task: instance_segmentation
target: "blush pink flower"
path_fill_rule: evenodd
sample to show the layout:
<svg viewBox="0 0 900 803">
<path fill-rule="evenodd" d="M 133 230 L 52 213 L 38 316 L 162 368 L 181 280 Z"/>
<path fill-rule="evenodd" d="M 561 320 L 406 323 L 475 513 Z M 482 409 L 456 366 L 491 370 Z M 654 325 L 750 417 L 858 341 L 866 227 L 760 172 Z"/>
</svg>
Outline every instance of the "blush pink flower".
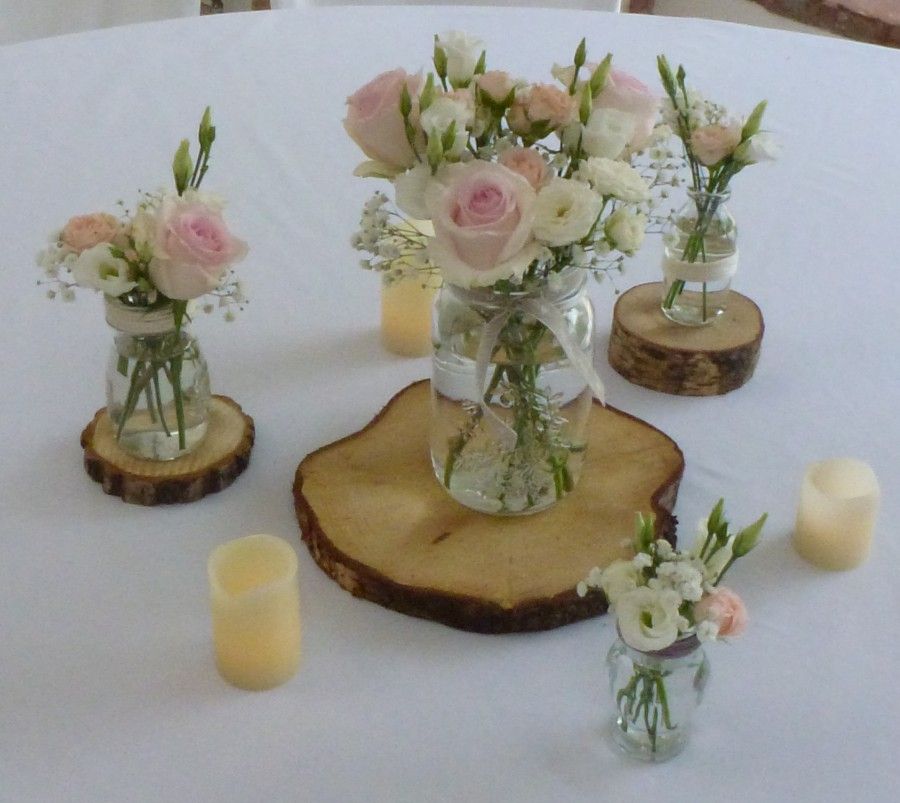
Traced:
<svg viewBox="0 0 900 803">
<path fill-rule="evenodd" d="M 496 70 L 491 70 L 475 77 L 476 85 L 495 103 L 500 103 L 506 99 L 514 87 L 514 82 L 508 72 Z"/>
<path fill-rule="evenodd" d="M 526 112 L 528 119 L 532 122 L 546 121 L 554 129 L 564 127 L 574 120 L 577 109 L 575 99 L 566 92 L 553 85 L 545 84 L 535 84 L 530 89 L 526 102 Z"/>
<path fill-rule="evenodd" d="M 407 139 L 400 104 L 403 87 L 406 86 L 412 99 L 417 97 L 422 77 L 409 75 L 399 68 L 379 75 L 348 98 L 348 111 L 344 123 L 346 131 L 368 157 L 396 171 L 407 169 L 416 163 L 416 156 Z"/>
<path fill-rule="evenodd" d="M 453 165 L 429 190 L 427 203 L 436 234 L 428 245 L 429 255 L 440 268 L 444 277 L 448 282 L 466 287 L 487 286 L 499 280 L 519 277 L 540 252 L 540 246 L 532 238 L 535 193 L 530 184 L 519 175 L 498 164 L 480 161 L 473 161 L 465 164 Z"/>
<path fill-rule="evenodd" d="M 622 71 L 614 69 L 611 70 L 604 88 L 594 101 L 594 108 L 611 108 L 633 115 L 635 122 L 635 129 L 629 144 L 632 149 L 640 149 L 650 141 L 657 119 L 659 99 L 652 90 L 635 77 Z"/>
<path fill-rule="evenodd" d="M 518 147 L 503 151 L 499 158 L 499 163 L 526 179 L 534 189 L 538 190 L 548 182 L 552 174 L 552 170 L 547 162 L 538 151 L 531 148 Z"/>
<path fill-rule="evenodd" d="M 116 240 L 121 231 L 121 223 L 113 216 L 106 213 L 95 213 L 73 217 L 69 220 L 63 229 L 60 237 L 62 244 L 75 253 L 79 254 L 101 243 L 110 243 Z"/>
<path fill-rule="evenodd" d="M 728 126 L 718 125 L 710 125 L 699 127 L 692 132 L 690 139 L 691 148 L 695 156 L 706 166 L 712 166 L 733 153 L 741 141 L 742 126 L 736 123 Z"/>
<path fill-rule="evenodd" d="M 748 614 L 740 596 L 725 586 L 717 588 L 711 593 L 703 597 L 694 607 L 694 617 L 696 622 L 707 621 L 712 622 L 718 626 L 718 637 L 739 636 L 744 630 L 748 620 Z"/>
<path fill-rule="evenodd" d="M 214 289 L 229 266 L 245 257 L 247 245 L 230 233 L 219 211 L 192 199 L 168 197 L 157 211 L 153 245 L 153 258 L 149 267 L 150 275 L 156 287 L 168 298 L 182 300 L 197 298 Z"/>
</svg>

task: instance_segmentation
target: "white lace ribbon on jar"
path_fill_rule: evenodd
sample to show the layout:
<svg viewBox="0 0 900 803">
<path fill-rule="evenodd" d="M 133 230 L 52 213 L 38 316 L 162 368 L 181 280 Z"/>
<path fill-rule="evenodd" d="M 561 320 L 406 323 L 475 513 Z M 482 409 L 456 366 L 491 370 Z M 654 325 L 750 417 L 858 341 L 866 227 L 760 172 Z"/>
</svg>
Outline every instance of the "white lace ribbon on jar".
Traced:
<svg viewBox="0 0 900 803">
<path fill-rule="evenodd" d="M 720 281 L 733 277 L 737 270 L 739 254 L 736 250 L 732 255 L 709 262 L 688 262 L 672 258 L 664 258 L 662 267 L 664 275 L 669 282 L 677 280 L 695 283 L 706 283 Z"/>
<path fill-rule="evenodd" d="M 147 336 L 163 334 L 174 331 L 175 327 L 173 312 L 171 306 L 151 309 L 144 307 L 133 307 L 106 298 L 106 321 L 110 326 L 118 331 L 134 336 Z"/>
<path fill-rule="evenodd" d="M 594 369 L 591 359 L 581 349 L 569 330 L 567 318 L 550 302 L 542 298 L 518 300 L 485 323 L 476 356 L 475 378 L 477 398 L 484 421 L 505 450 L 510 450 L 516 447 L 517 434 L 489 405 L 485 398 L 485 386 L 487 371 L 501 332 L 511 316 L 517 312 L 522 312 L 544 325 L 555 338 L 573 367 L 584 380 L 601 404 L 605 403 L 605 391 L 602 381 Z"/>
</svg>

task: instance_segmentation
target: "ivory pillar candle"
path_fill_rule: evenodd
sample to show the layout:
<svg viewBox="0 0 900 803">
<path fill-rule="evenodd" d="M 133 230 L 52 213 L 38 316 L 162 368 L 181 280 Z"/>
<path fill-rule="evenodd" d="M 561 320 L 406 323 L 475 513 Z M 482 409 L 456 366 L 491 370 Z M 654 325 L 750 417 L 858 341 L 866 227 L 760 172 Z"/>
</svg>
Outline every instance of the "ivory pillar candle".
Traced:
<svg viewBox="0 0 900 803">
<path fill-rule="evenodd" d="M 381 288 L 381 342 L 389 351 L 403 356 L 418 357 L 430 355 L 432 350 L 431 329 L 431 312 L 437 285 L 436 280 L 427 274 L 410 272 L 397 279 L 383 280 Z"/>
<path fill-rule="evenodd" d="M 272 688 L 285 682 L 296 673 L 300 656 L 300 623 L 296 552 L 285 540 L 270 535 L 258 534 L 233 540 L 214 549 L 209 558 L 208 569 L 211 599 L 213 636 L 217 668 L 224 679 L 239 688 L 258 690 Z"/>
<path fill-rule="evenodd" d="M 853 568 L 865 560 L 869 552 L 879 504 L 880 492 L 876 476 L 871 467 L 862 461 L 849 458 L 839 458 L 811 464 L 808 468 L 803 479 L 793 542 L 800 555 L 821 568 L 836 570 Z"/>
</svg>

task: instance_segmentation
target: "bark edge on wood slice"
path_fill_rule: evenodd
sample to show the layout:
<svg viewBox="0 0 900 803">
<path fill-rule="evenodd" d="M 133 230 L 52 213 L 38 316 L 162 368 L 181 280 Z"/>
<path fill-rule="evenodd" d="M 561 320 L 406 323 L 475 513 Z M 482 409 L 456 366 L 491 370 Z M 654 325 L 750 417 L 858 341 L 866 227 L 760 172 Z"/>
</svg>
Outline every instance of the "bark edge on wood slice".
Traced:
<svg viewBox="0 0 900 803">
<path fill-rule="evenodd" d="M 579 598 L 574 588 L 593 566 L 632 555 L 629 547 L 636 510 L 656 513 L 658 535 L 675 543 L 675 520 L 672 512 L 685 462 L 676 442 L 649 424 L 620 411 L 596 404 L 589 420 L 588 450 L 581 479 L 574 492 L 546 511 L 523 517 L 493 517 L 464 508 L 447 494 L 434 477 L 428 450 L 429 380 L 421 380 L 398 392 L 364 429 L 306 455 L 296 470 L 293 491 L 302 537 L 316 563 L 347 592 L 391 609 L 472 632 L 493 633 L 546 630 L 603 613 L 608 605 L 601 592 Z"/>
<path fill-rule="evenodd" d="M 743 386 L 751 377 L 758 361 L 764 329 L 762 313 L 751 299 L 732 291 L 727 307 L 717 320 L 706 326 L 688 327 L 669 321 L 660 310 L 661 282 L 636 285 L 621 295 L 615 304 L 608 349 L 609 364 L 623 377 L 634 384 L 673 395 L 694 396 L 722 395 Z"/>
<path fill-rule="evenodd" d="M 91 478 L 102 485 L 105 493 L 121 497 L 125 502 L 147 506 L 192 502 L 227 488 L 248 466 L 255 436 L 254 422 L 235 401 L 225 396 L 215 395 L 211 398 L 209 424 L 206 437 L 196 450 L 176 460 L 160 462 L 139 459 L 119 448 L 105 407 L 100 409 L 81 434 L 81 444 L 84 450 L 84 467 Z"/>
</svg>

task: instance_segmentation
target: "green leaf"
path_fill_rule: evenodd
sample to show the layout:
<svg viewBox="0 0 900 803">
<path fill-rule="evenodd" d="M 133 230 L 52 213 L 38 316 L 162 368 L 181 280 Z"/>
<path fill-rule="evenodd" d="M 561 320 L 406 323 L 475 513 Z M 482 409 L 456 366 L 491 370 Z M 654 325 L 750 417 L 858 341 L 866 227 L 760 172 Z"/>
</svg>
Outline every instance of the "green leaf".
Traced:
<svg viewBox="0 0 900 803">
<path fill-rule="evenodd" d="M 587 125 L 592 112 L 592 94 L 590 86 L 586 86 L 583 91 L 579 111 L 579 117 L 580 121 L 583 125 Z"/>
<path fill-rule="evenodd" d="M 445 80 L 447 76 L 447 56 L 445 51 L 440 46 L 438 42 L 438 36 L 434 35 L 434 41 L 433 62 L 438 76 L 443 80 Z"/>
<path fill-rule="evenodd" d="M 424 112 L 433 102 L 435 93 L 434 80 L 434 74 L 429 72 L 419 100 L 420 111 Z"/>
<path fill-rule="evenodd" d="M 740 531 L 735 539 L 733 547 L 733 556 L 736 558 L 742 557 L 750 552 L 757 544 L 761 535 L 762 529 L 767 519 L 767 513 L 764 513 L 757 521 Z"/>
<path fill-rule="evenodd" d="M 611 67 L 613 56 L 609 52 L 595 70 L 590 80 L 590 87 L 592 96 L 597 97 L 604 88 L 606 84 Z"/>
<path fill-rule="evenodd" d="M 741 137 L 742 141 L 745 141 L 757 133 L 761 127 L 762 118 L 767 106 L 767 100 L 762 100 L 753 110 L 742 128 Z"/>
<path fill-rule="evenodd" d="M 189 151 L 189 143 L 187 139 L 183 139 L 175 153 L 172 165 L 173 173 L 177 192 L 180 196 L 187 187 L 193 171 L 193 163 Z"/>
<path fill-rule="evenodd" d="M 482 51 L 474 69 L 474 75 L 480 75 L 485 73 L 486 67 L 486 51 Z"/>
<path fill-rule="evenodd" d="M 724 509 L 724 498 L 720 498 L 712 510 L 707 521 L 707 533 L 716 533 L 719 529 L 722 520 Z"/>
<path fill-rule="evenodd" d="M 123 355 L 119 355 L 117 361 L 117 372 L 124 377 L 128 378 L 128 364 L 129 362 L 127 357 Z"/>
<path fill-rule="evenodd" d="M 443 134 L 441 141 L 442 147 L 444 152 L 448 152 L 452 150 L 454 144 L 456 139 L 456 120 L 452 120 L 450 124 Z"/>
<path fill-rule="evenodd" d="M 586 39 L 582 38 L 575 52 L 574 59 L 574 64 L 576 68 L 576 71 L 586 63 Z"/>
<path fill-rule="evenodd" d="M 661 54 L 657 56 L 657 65 L 660 78 L 667 95 L 674 100 L 676 93 L 676 86 L 674 77 L 665 55 Z"/>
<path fill-rule="evenodd" d="M 404 83 L 401 94 L 400 101 L 400 111 L 404 119 L 408 118 L 411 112 L 412 107 L 411 98 L 407 84 Z"/>
</svg>

